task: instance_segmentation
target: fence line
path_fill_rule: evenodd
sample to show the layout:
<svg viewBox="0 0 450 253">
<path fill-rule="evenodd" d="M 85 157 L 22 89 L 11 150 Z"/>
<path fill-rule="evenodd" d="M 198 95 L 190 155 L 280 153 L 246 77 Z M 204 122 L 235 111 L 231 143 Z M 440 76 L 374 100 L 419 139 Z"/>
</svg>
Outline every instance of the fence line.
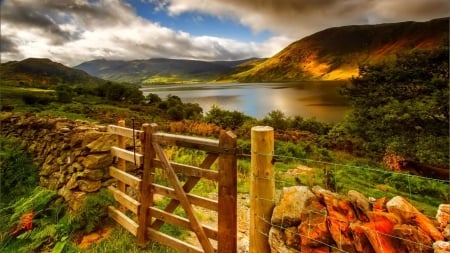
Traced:
<svg viewBox="0 0 450 253">
<path fill-rule="evenodd" d="M 253 182 L 268 182 L 268 188 L 273 181 L 276 188 L 304 184 L 302 175 L 306 175 L 311 187 L 311 180 L 308 173 L 319 174 L 314 181 L 320 178 L 326 189 L 332 189 L 336 192 L 353 189 L 369 197 L 387 198 L 381 205 L 385 206 L 387 200 L 395 196 L 409 196 L 410 200 L 422 202 L 426 208 L 432 207 L 437 209 L 436 203 L 450 202 L 449 187 L 450 181 L 432 178 L 367 166 L 348 165 L 327 161 L 322 161 L 277 154 L 272 150 L 259 150 L 254 148 L 254 135 L 252 127 L 252 142 L 250 154 L 243 152 L 244 148 L 238 146 L 240 159 L 251 157 L 252 162 L 250 175 L 252 184 L 251 189 L 254 190 Z M 382 231 L 377 230 L 378 222 L 372 219 L 362 223 L 357 218 L 346 220 L 329 216 L 329 212 L 323 213 L 307 209 L 303 210 L 308 213 L 308 233 L 304 235 L 305 231 L 298 228 L 290 234 L 300 238 L 307 238 L 335 250 L 345 253 L 349 238 L 353 238 L 356 232 L 352 229 L 346 230 L 351 227 L 361 227 L 369 240 L 374 247 L 380 247 L 383 240 L 401 240 L 406 247 L 412 247 L 421 252 L 433 248 L 420 241 L 415 241 Z M 321 241 L 309 236 L 311 218 L 313 214 L 322 216 L 326 219 L 333 219 L 337 226 L 332 235 L 334 241 L 331 245 L 328 241 Z M 278 228 L 281 232 L 286 229 L 283 224 L 285 214 L 283 212 L 280 225 L 272 223 L 271 216 L 264 213 L 257 213 L 257 223 L 261 223 L 256 229 L 256 233 L 268 240 L 270 228 Z M 251 210 L 263 205 L 275 206 L 278 196 L 262 196 L 258 193 L 250 192 L 251 200 Z M 271 167 L 275 173 L 268 172 L 262 173 L 254 170 L 253 160 L 263 159 L 271 161 L 264 166 Z M 255 235 L 255 227 L 251 226 L 250 235 L 250 252 L 259 252 L 252 249 L 252 234 Z M 306 165 L 307 169 L 299 166 L 287 168 L 291 165 Z M 279 161 L 283 161 L 285 165 L 278 165 L 278 168 L 274 169 Z M 417 194 L 423 194 L 426 190 L 428 195 L 417 197 Z M 271 248 L 265 248 L 262 252 L 269 252 Z M 261 140 L 261 143 L 271 143 L 267 140 Z M 289 172 L 290 178 L 286 177 L 285 172 Z M 426 189 L 428 182 L 431 189 Z M 257 200 L 255 205 L 252 195 Z M 432 219 L 435 217 L 425 216 Z M 431 196 L 436 193 L 440 195 Z M 375 199 L 369 201 L 374 203 Z M 408 209 L 402 212 L 409 212 Z"/>
<path fill-rule="evenodd" d="M 325 161 L 302 158 L 291 156 L 282 155 L 278 155 L 274 153 L 264 153 L 252 152 L 250 153 L 239 153 L 238 156 L 241 157 L 251 157 L 252 155 L 271 156 L 275 158 L 290 159 L 304 161 L 308 163 L 308 162 L 317 163 L 336 166 L 346 167 L 358 169 L 364 169 L 369 171 L 385 173 L 402 175 L 403 176 L 407 176 L 419 178 L 434 181 L 446 183 L 450 183 L 450 180 L 445 180 L 427 177 L 411 174 L 394 171 L 380 169 L 376 168 L 372 168 L 368 166 L 362 166 L 343 164 L 336 163 Z M 238 151 L 243 149 L 238 147 Z M 274 162 L 278 162 L 280 161 L 276 161 Z"/>
</svg>

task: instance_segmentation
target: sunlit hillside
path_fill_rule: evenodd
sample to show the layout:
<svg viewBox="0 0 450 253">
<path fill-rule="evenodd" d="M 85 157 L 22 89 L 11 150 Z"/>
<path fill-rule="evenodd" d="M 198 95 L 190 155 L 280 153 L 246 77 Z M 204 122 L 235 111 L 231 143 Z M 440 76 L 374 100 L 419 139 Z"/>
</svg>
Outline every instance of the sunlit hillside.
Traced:
<svg viewBox="0 0 450 253">
<path fill-rule="evenodd" d="M 392 60 L 399 53 L 415 49 L 428 49 L 448 44 L 449 30 L 449 18 L 443 18 L 424 22 L 407 22 L 387 24 L 350 26 L 330 28 L 296 41 L 274 56 L 248 70 L 232 76 L 239 81 L 287 81 L 311 79 L 332 80 L 349 78 L 358 75 L 358 68 L 359 64 L 374 63 Z"/>
</svg>

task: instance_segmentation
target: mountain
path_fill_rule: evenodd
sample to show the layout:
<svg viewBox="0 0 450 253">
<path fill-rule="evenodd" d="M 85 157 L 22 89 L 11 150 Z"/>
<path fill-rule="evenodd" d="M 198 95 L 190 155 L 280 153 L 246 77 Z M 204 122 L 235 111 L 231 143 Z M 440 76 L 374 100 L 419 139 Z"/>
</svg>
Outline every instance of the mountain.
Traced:
<svg viewBox="0 0 450 253">
<path fill-rule="evenodd" d="M 64 65 L 45 58 L 30 58 L 20 61 L 12 61 L 0 64 L 0 70 L 1 82 L 4 84 L 22 84 L 24 85 L 29 84 L 45 86 L 51 87 L 51 86 L 59 84 L 88 84 L 102 82 L 104 81 L 100 79 L 92 76 L 81 70 L 71 68 Z"/>
<path fill-rule="evenodd" d="M 392 59 L 396 54 L 413 49 L 427 49 L 449 44 L 449 17 L 423 22 L 406 22 L 385 24 L 349 26 L 330 28 L 311 35 L 293 43 L 272 57 L 249 69 L 233 75 L 229 78 L 243 82 L 286 81 L 319 79 L 326 80 L 347 79 L 358 74 L 358 64 L 375 63 Z"/>
<path fill-rule="evenodd" d="M 154 58 L 155 59 L 126 61 L 114 60 L 96 60 L 85 62 L 73 68 L 85 71 L 94 76 L 113 81 L 118 81 L 136 83 L 166 83 L 209 81 L 213 80 L 222 76 L 227 76 L 239 70 L 248 70 L 244 63 L 258 61 L 258 59 L 252 59 L 236 61 L 214 61 L 210 62 L 206 61 Z"/>
</svg>

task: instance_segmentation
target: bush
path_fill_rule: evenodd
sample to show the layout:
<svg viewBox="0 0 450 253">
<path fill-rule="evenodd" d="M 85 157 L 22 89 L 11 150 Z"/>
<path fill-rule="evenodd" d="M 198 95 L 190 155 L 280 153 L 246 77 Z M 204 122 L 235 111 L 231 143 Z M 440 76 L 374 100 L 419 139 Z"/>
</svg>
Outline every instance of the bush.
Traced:
<svg viewBox="0 0 450 253">
<path fill-rule="evenodd" d="M 18 144 L 21 140 L 14 138 L 0 137 L 0 198 L 0 207 L 8 204 L 28 194 L 38 183 L 38 173 L 37 168 L 33 165 L 32 161 L 24 150 L 24 147 Z"/>
<path fill-rule="evenodd" d="M 38 104 L 43 105 L 47 105 L 55 100 L 54 99 L 52 96 L 40 93 L 38 94 L 30 93 L 26 93 L 22 95 L 22 100 L 25 104 L 30 105 L 34 105 Z"/>
</svg>

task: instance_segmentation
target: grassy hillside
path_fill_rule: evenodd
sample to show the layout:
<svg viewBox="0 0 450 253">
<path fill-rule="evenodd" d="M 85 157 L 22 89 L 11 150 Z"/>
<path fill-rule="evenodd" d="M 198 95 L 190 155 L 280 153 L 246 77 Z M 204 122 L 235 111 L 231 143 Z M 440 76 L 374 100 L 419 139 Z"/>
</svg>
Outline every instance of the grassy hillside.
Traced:
<svg viewBox="0 0 450 253">
<path fill-rule="evenodd" d="M 71 68 L 44 58 L 29 58 L 24 60 L 7 62 L 0 65 L 0 69 L 1 83 L 4 85 L 12 85 L 29 86 L 47 88 L 60 84 L 89 84 L 102 82 L 103 80 L 93 77 L 81 70 Z"/>
<path fill-rule="evenodd" d="M 397 54 L 414 49 L 426 49 L 438 47 L 444 44 L 448 46 L 449 28 L 449 18 L 442 18 L 424 22 L 407 22 L 387 24 L 350 26 L 330 28 L 314 34 L 293 43 L 274 56 L 248 70 L 235 74 L 230 78 L 245 82 L 264 81 L 286 81 L 316 79 L 328 80 L 345 79 L 358 75 L 358 64 L 375 63 L 393 59 Z"/>
<path fill-rule="evenodd" d="M 235 61 L 216 61 L 212 62 L 191 60 L 167 59 L 163 58 L 155 58 L 155 59 L 127 61 L 99 60 L 95 60 L 83 63 L 74 67 L 88 73 L 94 76 L 113 81 L 137 83 L 141 84 L 164 83 L 176 83 L 210 81 L 222 76 L 226 76 L 236 71 L 236 68 L 241 68 L 241 64 L 245 64 L 248 61 L 253 61 L 254 59 Z"/>
</svg>

